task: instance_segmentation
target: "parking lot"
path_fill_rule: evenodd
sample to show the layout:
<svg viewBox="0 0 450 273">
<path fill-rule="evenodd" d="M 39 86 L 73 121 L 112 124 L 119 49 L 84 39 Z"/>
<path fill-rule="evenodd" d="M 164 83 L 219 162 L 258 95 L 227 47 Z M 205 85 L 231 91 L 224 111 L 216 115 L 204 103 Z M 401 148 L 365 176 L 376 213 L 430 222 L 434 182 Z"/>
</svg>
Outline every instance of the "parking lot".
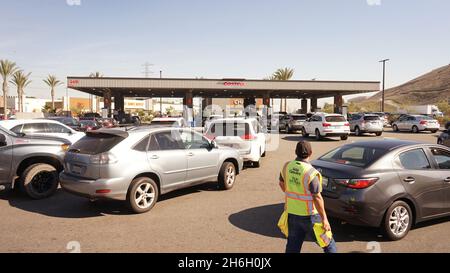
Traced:
<svg viewBox="0 0 450 273">
<path fill-rule="evenodd" d="M 55 196 L 45 200 L 33 201 L 15 192 L 0 193 L 0 252 L 70 252 L 72 242 L 79 243 L 81 252 L 283 252 L 286 242 L 276 225 L 283 208 L 284 197 L 278 186 L 278 175 L 283 163 L 294 158 L 295 143 L 302 138 L 299 134 L 281 134 L 278 151 L 269 152 L 262 162 L 260 168 L 247 168 L 241 173 L 235 186 L 231 191 L 217 191 L 216 182 L 170 193 L 162 198 L 150 212 L 138 215 L 131 214 L 120 202 L 108 201 L 100 201 L 92 203 L 85 199 L 71 195 L 59 190 Z M 424 223 L 413 229 L 405 239 L 395 242 L 386 241 L 377 229 L 352 226 L 332 220 L 333 231 L 340 252 L 367 252 L 374 247 L 383 252 L 450 252 L 450 225 L 448 217 L 440 220 Z M 380 139 L 386 137 L 435 143 L 437 134 L 423 133 L 418 134 L 404 133 L 393 133 L 389 128 L 382 137 L 377 137 L 370 135 L 359 137 L 352 136 L 346 141 L 339 141 L 333 138 L 318 142 L 311 138 L 315 158 L 344 143 L 355 141 Z M 320 252 L 319 248 L 309 241 L 302 250 L 306 252 Z"/>
</svg>

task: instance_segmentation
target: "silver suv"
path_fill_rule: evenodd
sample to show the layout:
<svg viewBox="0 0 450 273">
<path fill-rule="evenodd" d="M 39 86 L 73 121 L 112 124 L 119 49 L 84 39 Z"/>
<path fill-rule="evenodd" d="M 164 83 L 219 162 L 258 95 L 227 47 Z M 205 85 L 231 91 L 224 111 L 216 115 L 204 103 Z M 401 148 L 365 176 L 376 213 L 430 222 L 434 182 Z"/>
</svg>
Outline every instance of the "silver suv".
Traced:
<svg viewBox="0 0 450 273">
<path fill-rule="evenodd" d="M 57 189 L 59 183 L 58 174 L 63 168 L 63 159 L 65 152 L 69 146 L 68 140 L 53 137 L 37 136 L 27 136 L 23 134 L 17 134 L 6 129 L 0 126 L 0 190 L 19 188 L 32 199 L 41 199 L 51 196 Z"/>
<path fill-rule="evenodd" d="M 384 125 L 383 121 L 378 115 L 372 114 L 354 114 L 349 121 L 350 127 L 351 132 L 354 132 L 356 136 L 360 136 L 364 133 L 373 133 L 377 135 L 375 136 L 381 136 L 383 132 Z"/>
<path fill-rule="evenodd" d="M 70 147 L 65 157 L 64 170 L 60 177 L 62 187 L 69 192 L 92 199 L 105 198 L 126 201 L 134 213 L 142 213 L 150 210 L 158 200 L 159 195 L 175 190 L 211 181 L 218 181 L 218 186 L 222 189 L 231 189 L 236 181 L 236 177 L 242 169 L 243 161 L 236 150 L 228 147 L 220 147 L 193 130 L 168 127 L 148 127 L 133 129 L 129 131 L 117 129 L 103 129 L 96 131 L 88 132 L 86 136 Z"/>
</svg>

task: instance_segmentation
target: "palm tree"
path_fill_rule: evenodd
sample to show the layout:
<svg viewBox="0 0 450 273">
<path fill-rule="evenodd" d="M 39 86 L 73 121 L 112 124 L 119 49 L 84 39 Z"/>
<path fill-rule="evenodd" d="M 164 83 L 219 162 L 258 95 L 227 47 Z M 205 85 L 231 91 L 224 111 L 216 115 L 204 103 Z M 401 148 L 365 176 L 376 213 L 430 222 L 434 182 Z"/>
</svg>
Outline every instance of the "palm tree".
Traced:
<svg viewBox="0 0 450 273">
<path fill-rule="evenodd" d="M 293 77 L 294 73 L 294 69 L 285 67 L 287 68 L 281 68 L 276 71 L 272 76 L 273 79 L 276 80 L 280 80 L 285 81 L 289 80 Z M 284 110 L 286 110 L 287 106 L 287 99 L 284 99 Z M 283 99 L 281 100 L 280 111 L 283 109 Z"/>
<path fill-rule="evenodd" d="M 56 76 L 52 75 L 50 75 L 45 79 L 43 80 L 51 89 L 52 108 L 54 111 L 55 109 L 54 97 L 55 95 L 55 89 L 57 86 L 62 84 L 62 82 L 57 79 Z"/>
<path fill-rule="evenodd" d="M 23 112 L 23 108 L 24 88 L 26 87 L 32 82 L 29 78 L 31 74 L 31 73 L 26 74 L 21 70 L 14 72 L 11 82 L 13 84 L 17 87 L 17 91 L 19 108 L 19 112 Z"/>
<path fill-rule="evenodd" d="M 294 73 L 294 69 L 285 67 L 287 68 L 278 69 L 273 75 L 273 78 L 276 80 L 281 80 L 285 81 L 289 80 L 293 77 Z"/>
<path fill-rule="evenodd" d="M 6 119 L 7 115 L 7 105 L 8 85 L 8 81 L 9 77 L 13 75 L 17 70 L 19 68 L 17 68 L 15 63 L 8 60 L 0 60 L 0 74 L 2 78 L 3 82 L 2 88 L 3 92 L 3 111 L 5 119 Z"/>
</svg>

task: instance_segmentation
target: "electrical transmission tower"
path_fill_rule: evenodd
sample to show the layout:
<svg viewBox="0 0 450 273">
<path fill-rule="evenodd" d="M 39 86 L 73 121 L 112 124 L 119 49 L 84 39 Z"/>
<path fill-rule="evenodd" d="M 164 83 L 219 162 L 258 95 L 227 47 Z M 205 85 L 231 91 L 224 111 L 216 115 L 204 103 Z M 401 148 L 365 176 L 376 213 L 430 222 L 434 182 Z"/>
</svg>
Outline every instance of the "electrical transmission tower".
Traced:
<svg viewBox="0 0 450 273">
<path fill-rule="evenodd" d="M 150 70 L 150 67 L 154 65 L 148 62 L 147 62 L 143 64 L 144 69 L 143 73 L 146 78 L 147 78 L 151 75 L 149 74 L 153 74 L 153 71 Z"/>
</svg>

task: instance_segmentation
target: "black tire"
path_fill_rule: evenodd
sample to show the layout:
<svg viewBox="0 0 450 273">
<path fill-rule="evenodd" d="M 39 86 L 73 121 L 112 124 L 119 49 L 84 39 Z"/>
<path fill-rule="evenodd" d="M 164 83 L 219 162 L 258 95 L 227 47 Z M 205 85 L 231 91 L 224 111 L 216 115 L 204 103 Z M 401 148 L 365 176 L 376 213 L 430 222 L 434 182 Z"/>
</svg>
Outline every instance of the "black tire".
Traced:
<svg viewBox="0 0 450 273">
<path fill-rule="evenodd" d="M 261 164 L 260 165 L 260 161 L 253 161 L 252 163 L 252 167 L 256 168 L 260 168 Z"/>
<path fill-rule="evenodd" d="M 437 132 L 437 130 L 432 130 L 431 133 L 433 133 L 433 134 Z"/>
<path fill-rule="evenodd" d="M 414 125 L 412 128 L 412 132 L 415 133 L 419 133 L 419 128 L 418 127 Z"/>
<path fill-rule="evenodd" d="M 382 132 L 378 132 L 374 134 L 378 137 L 381 136 L 382 136 L 383 133 Z"/>
<path fill-rule="evenodd" d="M 406 202 L 402 201 L 396 201 L 390 206 L 385 215 L 384 220 L 382 225 L 382 229 L 384 233 L 390 240 L 395 241 L 403 239 L 408 233 L 411 228 L 413 221 L 413 215 L 410 206 Z M 390 221 L 391 217 L 394 220 L 399 213 L 397 212 L 406 212 L 408 216 L 407 225 L 403 222 L 402 234 L 396 234 L 391 230 L 395 228 L 395 222 L 391 227 Z"/>
<path fill-rule="evenodd" d="M 317 140 L 321 140 L 322 139 L 322 135 L 321 137 L 319 129 L 316 129 L 315 132 L 315 139 Z"/>
<path fill-rule="evenodd" d="M 55 167 L 51 165 L 43 163 L 39 163 L 28 166 L 25 170 L 21 176 L 19 182 L 19 186 L 26 195 L 33 199 L 37 200 L 46 198 L 54 194 L 58 187 L 59 183 L 59 175 Z"/>
<path fill-rule="evenodd" d="M 359 127 L 357 125 L 355 128 L 355 136 L 361 136 L 361 131 Z"/>
<path fill-rule="evenodd" d="M 397 125 L 395 123 L 394 125 L 393 123 L 392 128 L 394 132 L 398 132 L 399 130 Z"/>
<path fill-rule="evenodd" d="M 133 212 L 138 214 L 147 212 L 152 209 L 158 200 L 159 196 L 159 191 L 157 183 L 153 179 L 146 177 L 140 177 L 133 180 L 130 185 L 127 193 L 127 197 L 126 201 L 128 206 Z M 149 187 L 148 190 L 145 190 L 148 184 Z M 147 194 L 150 196 L 145 195 L 142 197 L 143 193 Z"/>
<path fill-rule="evenodd" d="M 236 180 L 236 176 L 237 174 L 236 169 L 234 164 L 230 162 L 224 162 L 219 172 L 218 179 L 219 189 L 225 190 L 229 190 L 233 187 Z M 231 174 L 232 178 L 229 178 Z"/>
<path fill-rule="evenodd" d="M 303 126 L 301 132 L 302 130 L 302 137 L 306 138 L 309 137 L 309 134 L 307 134 L 305 129 Z"/>
<path fill-rule="evenodd" d="M 340 139 L 345 141 L 346 140 L 350 137 L 347 135 L 343 135 L 339 137 L 341 138 Z"/>
</svg>

